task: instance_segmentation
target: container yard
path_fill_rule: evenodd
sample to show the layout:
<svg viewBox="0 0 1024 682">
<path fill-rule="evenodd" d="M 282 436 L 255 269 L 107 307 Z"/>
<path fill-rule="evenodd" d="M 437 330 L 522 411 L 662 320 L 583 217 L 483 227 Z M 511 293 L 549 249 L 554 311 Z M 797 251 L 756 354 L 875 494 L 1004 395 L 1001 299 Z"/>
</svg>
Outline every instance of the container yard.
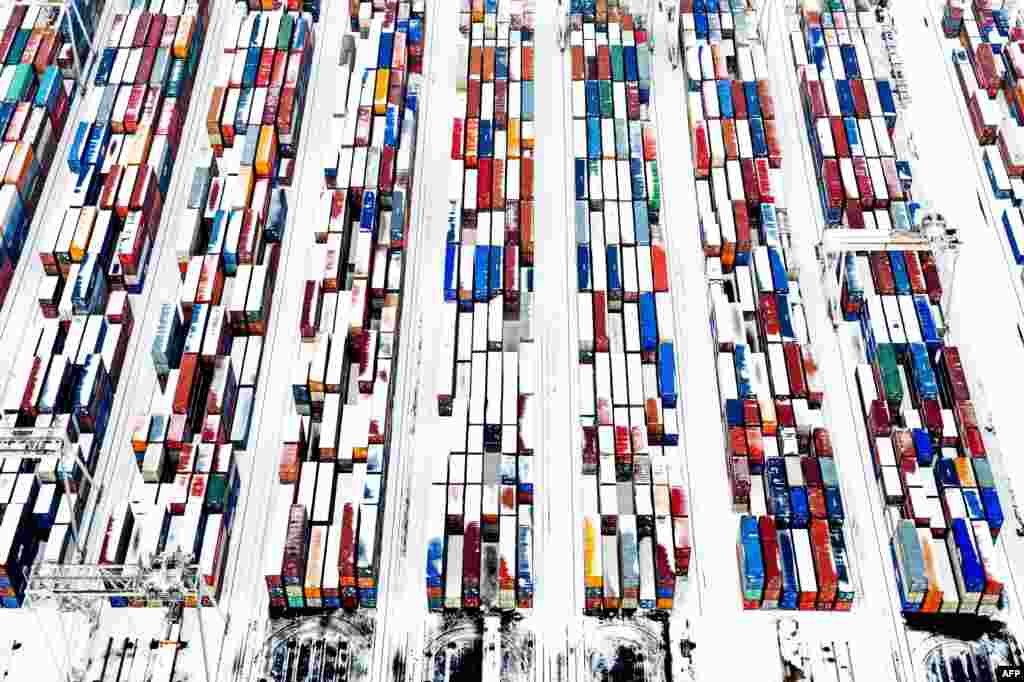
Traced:
<svg viewBox="0 0 1024 682">
<path fill-rule="evenodd" d="M 856 597 L 855 562 L 851 560 L 845 528 L 846 513 L 827 415 L 822 410 L 826 392 L 811 336 L 798 281 L 790 275 L 788 219 L 783 197 L 782 154 L 767 60 L 760 44 L 746 44 L 743 14 L 733 17 L 734 38 L 697 44 L 708 35 L 707 13 L 684 8 L 681 17 L 682 60 L 687 80 L 687 103 L 703 253 L 707 256 L 719 395 L 726 441 L 725 463 L 737 519 L 737 550 L 744 609 L 850 610 Z M 735 55 L 733 71 L 725 55 Z"/>
<path fill-rule="evenodd" d="M 80 22 L 52 7 L 14 5 L 3 8 L 2 22 L 5 27 L 0 48 L 3 53 L 3 75 L 5 87 L 3 123 L 6 166 L 1 187 L 11 186 L 3 191 L 3 250 L 0 266 L 0 307 L 5 303 L 19 263 L 29 241 L 29 231 L 69 116 L 81 90 L 79 80 L 80 64 L 90 57 L 90 41 L 103 14 L 105 2 L 97 0 L 78 4 Z"/>
<path fill-rule="evenodd" d="M 992 327 L 964 325 L 990 303 L 979 281 L 1016 259 L 1013 153 L 1015 41 L 1023 26 L 1012 3 L 883 8 L 864 0 L 819 2 L 426 0 L 108 0 L 104 3 L 0 5 L 4 202 L 0 377 L 0 631 L 7 635 L 0 668 L 10 678 L 99 682 L 624 679 L 647 682 L 747 677 L 766 680 L 988 680 L 1021 661 L 1018 574 L 1024 555 L 1012 487 L 1012 377 L 1004 368 L 1024 347 L 992 307 Z M 958 136 L 945 150 L 927 121 L 928 107 Z M 935 170 L 974 162 L 978 182 Z M 948 69 L 919 83 L 929 59 Z"/>
<path fill-rule="evenodd" d="M 533 15 L 525 2 L 464 3 L 458 18 L 461 40 L 457 47 L 455 81 L 457 108 L 452 122 L 448 220 L 445 250 L 442 319 L 449 336 L 444 338 L 438 380 L 438 412 L 447 419 L 450 456 L 436 458 L 432 481 L 425 593 L 430 610 L 459 609 L 529 610 L 533 606 L 535 566 L 534 506 L 536 461 L 546 454 L 538 444 L 537 355 L 534 333 L 534 179 L 535 117 Z"/>
<path fill-rule="evenodd" d="M 661 214 L 661 181 L 658 168 L 656 127 L 648 113 L 651 96 L 651 56 L 647 30 L 634 24 L 634 15 L 613 8 L 603 14 L 573 2 L 569 19 L 569 48 L 571 67 L 574 194 L 578 321 L 578 418 L 584 435 L 581 454 L 585 610 L 658 609 L 672 611 L 676 591 L 682 597 L 692 550 L 688 501 L 679 436 L 681 426 L 674 319 Z"/>
</svg>

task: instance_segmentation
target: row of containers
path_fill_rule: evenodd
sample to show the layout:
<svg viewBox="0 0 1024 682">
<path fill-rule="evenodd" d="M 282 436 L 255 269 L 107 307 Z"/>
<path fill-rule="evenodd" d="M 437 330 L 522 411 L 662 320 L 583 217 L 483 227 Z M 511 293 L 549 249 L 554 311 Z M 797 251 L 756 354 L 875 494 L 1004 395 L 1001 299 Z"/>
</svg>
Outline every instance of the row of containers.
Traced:
<svg viewBox="0 0 1024 682">
<path fill-rule="evenodd" d="M 4 418 L 14 426 L 59 432 L 78 451 L 90 474 L 95 473 L 134 323 L 130 295 L 141 292 L 169 181 L 208 19 L 208 3 L 185 3 L 155 0 L 135 3 L 132 12 L 116 15 L 103 45 L 71 141 L 58 209 L 48 211 L 48 219 L 37 228 L 36 252 L 44 271 L 38 294 L 41 316 L 20 348 L 3 399 Z M 23 460 L 15 470 L 27 477 L 17 501 L 5 507 L 3 519 L 6 528 L 0 553 L 6 576 L 1 587 L 5 606 L 19 606 L 23 595 L 25 569 L 35 560 L 60 561 L 73 543 L 69 514 L 60 514 L 63 485 L 57 486 L 57 477 L 64 478 L 78 499 L 69 511 L 80 516 L 88 491 L 79 467 L 58 471 L 56 462 Z M 47 102 L 46 87 L 56 87 L 68 103 L 63 84 L 26 74 L 23 84 Z M 30 160 L 33 151 L 25 147 L 19 157 Z"/>
<path fill-rule="evenodd" d="M 158 380 L 147 410 L 132 417 L 127 431 L 139 470 L 128 501 L 116 507 L 109 521 L 100 562 L 131 563 L 139 556 L 179 551 L 187 565 L 198 565 L 202 587 L 183 597 L 187 606 L 220 594 L 240 485 L 235 453 L 249 451 L 250 426 L 265 350 L 263 341 L 269 323 L 289 199 L 283 187 L 291 178 L 314 47 L 314 28 L 309 16 L 285 11 L 247 11 L 239 6 L 230 11 L 212 57 L 218 67 L 210 101 L 205 106 L 209 150 L 184 171 L 189 182 L 186 204 L 172 223 L 176 257 L 178 283 L 172 299 L 157 302 L 157 327 L 147 350 Z M 113 599 L 114 606 L 149 606 L 154 600 Z"/>
<path fill-rule="evenodd" d="M 437 454 L 431 491 L 426 582 L 429 609 L 531 609 L 534 595 L 534 480 L 542 451 L 537 442 L 539 407 L 535 394 L 538 372 L 533 316 L 534 212 L 534 18 L 532 4 L 507 0 L 463 1 L 461 7 L 451 151 L 451 165 L 441 311 L 441 359 L 438 370 L 437 406 L 451 435 L 450 447 Z"/>
<path fill-rule="evenodd" d="M 570 5 L 568 40 L 572 113 L 577 329 L 578 420 L 583 436 L 580 453 L 582 512 L 576 521 L 582 534 L 585 609 L 588 613 L 618 609 L 672 609 L 675 597 L 681 598 L 691 556 L 690 523 L 679 438 L 680 421 L 673 294 L 670 289 L 657 154 L 656 127 L 650 116 L 652 55 L 648 31 L 619 3 L 611 1 L 602 17 L 593 3 L 575 2 Z"/>
<path fill-rule="evenodd" d="M 785 228 L 787 220 L 783 200 L 782 152 L 764 47 L 736 29 L 744 20 L 724 3 L 696 1 L 682 4 L 680 34 L 702 247 L 707 260 L 716 367 L 733 511 L 740 515 L 737 547 L 743 608 L 750 609 L 850 610 L 854 604 L 856 585 L 840 479 L 824 409 L 825 391 Z"/>
<path fill-rule="evenodd" d="M 299 326 L 289 331 L 300 342 L 291 387 L 294 414 L 288 415 L 280 452 L 276 501 L 263 568 L 272 614 L 296 613 L 330 609 L 376 608 L 384 492 L 387 475 L 405 266 L 408 255 L 409 216 L 421 91 L 425 17 L 412 1 L 388 2 L 385 13 L 375 17 L 365 40 L 346 36 L 342 41 L 340 64 L 328 64 L 325 79 L 338 92 L 329 121 L 329 160 L 324 169 L 324 185 L 311 222 L 298 238 L 305 252 Z"/>
<path fill-rule="evenodd" d="M 60 8 L 9 4 L 0 11 L 0 78 L 0 196 L 0 306 L 5 301 L 17 264 L 26 245 L 30 226 L 59 141 L 63 134 L 72 101 L 77 93 L 75 50 L 83 61 L 89 56 L 87 38 L 91 39 L 102 14 L 105 1 L 75 2 L 85 30 L 69 17 L 60 22 Z"/>
<path fill-rule="evenodd" d="M 1007 572 L 995 543 L 1003 523 L 1003 513 L 960 352 L 944 342 L 945 323 L 940 307 L 942 291 L 935 254 L 930 251 L 846 252 L 834 274 L 841 287 L 840 309 L 859 355 L 853 375 L 873 466 L 883 499 L 896 578 L 904 613 L 966 613 L 991 616 L 1001 607 Z M 913 196 L 909 163 L 893 155 L 869 157 L 869 145 L 851 146 L 845 155 L 836 144 L 833 156 L 821 141 L 824 129 L 846 134 L 847 142 L 853 141 L 851 115 L 867 136 L 864 123 L 872 118 L 872 111 L 850 110 L 848 98 L 835 95 L 845 89 L 884 90 L 876 65 L 855 50 L 857 33 L 849 29 L 855 14 L 834 1 L 828 11 L 807 0 L 800 6 L 800 21 L 791 34 L 792 53 L 828 227 L 862 228 L 907 231 L 919 229 L 922 214 Z M 867 195 L 862 177 L 827 170 L 838 164 L 860 166 L 865 162 L 899 169 L 894 193 Z M 884 126 L 873 124 L 877 140 L 895 136 L 896 113 L 883 110 Z"/>
<path fill-rule="evenodd" d="M 1024 28 L 1009 26 L 1009 15 L 1006 9 L 993 7 L 997 3 L 975 2 L 966 10 L 966 3 L 949 0 L 944 7 L 942 27 L 945 37 L 951 39 L 950 54 L 961 95 L 966 103 L 971 127 L 981 151 L 984 166 L 994 196 L 1003 203 L 1000 218 L 1019 277 L 1024 274 L 1019 266 L 1024 266 L 1024 223 L 1020 208 L 1024 199 L 1024 43 Z"/>
</svg>

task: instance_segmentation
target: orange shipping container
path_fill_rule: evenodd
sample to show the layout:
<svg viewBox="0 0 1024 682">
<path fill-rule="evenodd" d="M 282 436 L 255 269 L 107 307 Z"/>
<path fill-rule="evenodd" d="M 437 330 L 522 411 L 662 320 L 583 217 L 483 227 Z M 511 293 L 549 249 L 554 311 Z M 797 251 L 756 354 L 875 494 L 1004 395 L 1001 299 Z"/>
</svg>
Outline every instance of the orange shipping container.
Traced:
<svg viewBox="0 0 1024 682">
<path fill-rule="evenodd" d="M 467 168 L 477 168 L 478 141 L 479 135 L 479 119 L 470 117 L 467 121 L 466 138 L 466 147 L 464 155 L 464 161 Z"/>
<path fill-rule="evenodd" d="M 471 47 L 469 53 L 469 75 L 470 79 L 481 79 L 483 67 L 483 49 L 480 47 Z"/>
<path fill-rule="evenodd" d="M 521 47 L 522 53 L 522 71 L 521 76 L 523 80 L 531 81 L 534 80 L 534 48 L 531 46 L 524 46 Z"/>
<path fill-rule="evenodd" d="M 271 178 L 276 163 L 276 157 L 277 143 L 275 129 L 271 126 L 261 126 L 257 148 L 255 169 L 257 178 Z"/>
<path fill-rule="evenodd" d="M 574 47 L 571 48 L 571 61 L 572 79 L 576 81 L 585 79 L 585 60 L 583 47 Z"/>
<path fill-rule="evenodd" d="M 531 154 L 528 153 L 522 157 L 520 165 L 520 198 L 523 200 L 533 200 L 534 196 L 533 192 L 534 180 L 534 162 Z"/>
<path fill-rule="evenodd" d="M 520 156 L 520 119 L 516 118 L 512 118 L 508 120 L 507 131 L 507 155 L 509 159 L 518 159 Z"/>
<path fill-rule="evenodd" d="M 520 224 L 520 258 L 522 265 L 529 266 L 533 266 L 534 254 L 534 201 L 521 201 L 519 214 Z"/>
<path fill-rule="evenodd" d="M 723 139 L 726 153 L 727 160 L 734 160 L 738 159 L 738 142 L 736 134 L 735 123 L 734 119 L 722 119 L 721 123 Z"/>
<path fill-rule="evenodd" d="M 180 17 L 177 27 L 177 31 L 175 35 L 173 51 L 174 56 L 180 59 L 186 59 L 189 55 L 195 23 L 195 16 L 186 14 Z"/>
<path fill-rule="evenodd" d="M 185 353 L 181 359 L 179 377 L 174 396 L 172 405 L 173 413 L 186 415 L 191 402 L 192 389 L 195 382 L 197 371 L 197 356 L 193 353 Z"/>
<path fill-rule="evenodd" d="M 386 68 L 376 70 L 376 80 L 374 94 L 374 112 L 377 116 L 386 114 L 388 93 L 388 83 L 390 71 Z"/>
<path fill-rule="evenodd" d="M 482 70 L 482 80 L 486 82 L 493 82 L 495 78 L 495 67 L 496 51 L 494 47 L 485 47 L 483 50 L 482 61 L 483 59 Z"/>
</svg>

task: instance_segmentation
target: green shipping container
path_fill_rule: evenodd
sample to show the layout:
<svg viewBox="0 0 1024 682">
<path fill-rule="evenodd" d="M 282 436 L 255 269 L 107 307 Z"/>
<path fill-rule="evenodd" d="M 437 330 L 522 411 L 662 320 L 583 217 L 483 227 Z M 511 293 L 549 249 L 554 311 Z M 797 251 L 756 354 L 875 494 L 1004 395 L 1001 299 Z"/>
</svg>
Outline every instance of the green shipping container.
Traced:
<svg viewBox="0 0 1024 682">
<path fill-rule="evenodd" d="M 648 211 L 653 217 L 651 222 L 657 222 L 657 216 L 660 212 L 661 199 L 660 190 L 660 177 L 656 160 L 647 161 Z"/>
<path fill-rule="evenodd" d="M 227 506 L 229 491 L 227 483 L 227 477 L 223 474 L 211 474 L 208 479 L 205 501 L 206 510 L 216 513 L 218 512 L 223 513 Z"/>
<path fill-rule="evenodd" d="M 24 101 L 31 96 L 35 80 L 35 73 L 32 66 L 28 64 L 19 64 L 14 69 L 14 74 L 5 97 L 5 102 L 12 103 L 18 103 Z"/>
<path fill-rule="evenodd" d="M 610 47 L 610 60 L 613 80 L 617 82 L 621 82 L 625 80 L 622 46 L 614 45 Z"/>
<path fill-rule="evenodd" d="M 279 26 L 279 30 L 276 41 L 276 49 L 283 51 L 289 50 L 291 43 L 291 38 L 294 20 L 290 14 L 283 14 Z"/>
<path fill-rule="evenodd" d="M 180 59 L 173 58 L 171 65 L 169 80 L 166 95 L 169 98 L 176 98 L 182 96 L 182 90 L 185 84 L 185 80 L 187 69 L 185 61 Z"/>
<path fill-rule="evenodd" d="M 887 402 L 893 405 L 901 404 L 903 397 L 903 390 L 899 372 L 895 348 L 892 344 L 882 344 L 877 345 L 876 364 L 882 384 L 883 391 Z"/>
<path fill-rule="evenodd" d="M 158 48 L 155 54 L 154 63 L 149 83 L 150 87 L 158 87 L 162 89 L 166 87 L 170 73 L 171 59 L 171 53 L 170 48 Z"/>
<path fill-rule="evenodd" d="M 29 40 L 31 30 L 19 29 L 15 34 L 8 52 L 5 64 L 8 66 L 14 66 L 20 63 L 22 54 Z"/>
<path fill-rule="evenodd" d="M 613 105 L 613 94 L 611 81 L 598 81 L 601 115 L 602 118 L 611 118 L 614 116 Z"/>
</svg>

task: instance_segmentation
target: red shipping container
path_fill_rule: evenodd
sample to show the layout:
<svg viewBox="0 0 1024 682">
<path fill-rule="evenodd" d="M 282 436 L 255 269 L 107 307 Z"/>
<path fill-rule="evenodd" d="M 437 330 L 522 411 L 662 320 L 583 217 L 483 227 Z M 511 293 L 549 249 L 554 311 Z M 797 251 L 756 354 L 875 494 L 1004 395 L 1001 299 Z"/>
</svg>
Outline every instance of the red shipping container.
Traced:
<svg viewBox="0 0 1024 682">
<path fill-rule="evenodd" d="M 478 210 L 488 210 L 492 207 L 491 200 L 493 162 L 493 158 L 480 158 L 478 162 L 477 187 L 477 200 Z"/>
<path fill-rule="evenodd" d="M 841 117 L 829 117 L 829 124 L 837 158 L 850 158 L 850 151 L 848 143 L 844 124 Z"/>
<path fill-rule="evenodd" d="M 758 296 L 758 309 L 759 313 L 758 318 L 764 334 L 770 337 L 776 337 L 780 335 L 781 331 L 780 323 L 778 315 L 778 303 L 773 293 L 765 293 Z"/>
<path fill-rule="evenodd" d="M 776 526 L 773 518 L 769 516 L 759 516 L 758 521 L 758 527 L 764 567 L 764 584 L 763 601 L 768 602 L 777 602 L 781 591 L 782 579 Z"/>
<path fill-rule="evenodd" d="M 747 447 L 746 432 L 744 428 L 736 426 L 728 428 L 728 452 L 733 457 L 747 457 Z"/>
<path fill-rule="evenodd" d="M 801 81 L 801 92 L 805 107 L 809 110 L 813 119 L 817 119 L 826 116 L 826 109 L 823 90 L 819 81 L 806 79 L 806 74 Z M 801 67 L 804 69 L 813 67 Z"/>
<path fill-rule="evenodd" d="M 669 287 L 668 279 L 666 254 L 663 245 L 654 243 L 650 247 L 653 277 L 653 284 L 655 292 L 667 292 Z"/>
<path fill-rule="evenodd" d="M 802 398 L 806 396 L 807 388 L 803 370 L 803 361 L 799 344 L 792 342 L 783 343 L 783 350 L 788 378 L 790 387 L 790 395 L 795 398 Z"/>
<path fill-rule="evenodd" d="M 463 120 L 457 117 L 453 119 L 451 146 L 451 160 L 461 160 L 463 155 L 462 153 L 463 135 Z"/>
<path fill-rule="evenodd" d="M 159 48 L 167 16 L 159 13 L 153 14 L 150 22 L 149 29 L 145 42 L 145 46 L 149 48 Z"/>
<path fill-rule="evenodd" d="M 607 328 L 607 316 L 606 291 L 594 291 L 592 296 L 594 308 L 594 345 L 596 352 L 608 352 L 609 348 L 609 342 Z"/>
<path fill-rule="evenodd" d="M 734 120 L 747 119 L 748 115 L 746 105 L 746 100 L 742 82 L 737 80 L 730 80 L 731 99 L 733 108 Z"/>
<path fill-rule="evenodd" d="M 779 428 L 796 429 L 797 425 L 795 417 L 795 413 L 792 404 L 789 400 L 777 399 L 774 402 L 777 421 Z M 806 450 L 806 444 L 803 449 Z"/>
<path fill-rule="evenodd" d="M 531 201 L 534 199 L 534 160 L 530 151 L 524 150 L 520 160 L 520 200 Z"/>
<path fill-rule="evenodd" d="M 192 402 L 192 396 L 193 388 L 196 384 L 198 363 L 197 358 L 194 353 L 186 353 L 181 358 L 179 378 L 175 391 L 172 407 L 174 414 L 187 415 Z"/>
<path fill-rule="evenodd" d="M 769 80 L 763 79 L 758 79 L 756 86 L 762 117 L 767 120 L 773 120 L 775 116 L 774 102 L 770 90 Z"/>
<path fill-rule="evenodd" d="M 868 119 L 870 116 L 870 112 L 863 80 L 859 79 L 851 79 L 846 82 L 848 82 L 852 92 L 855 114 L 858 119 Z"/>
<path fill-rule="evenodd" d="M 743 200 L 734 200 L 733 205 L 734 223 L 736 234 L 736 250 L 742 253 L 750 252 L 752 247 L 752 233 L 747 205 Z"/>
<path fill-rule="evenodd" d="M 817 457 L 833 457 L 834 455 L 830 433 L 825 427 L 819 427 L 814 429 L 812 436 L 812 454 Z"/>
<path fill-rule="evenodd" d="M 496 158 L 492 162 L 492 176 L 491 205 L 494 210 L 499 210 L 506 205 L 505 190 L 505 160 Z"/>
<path fill-rule="evenodd" d="M 467 99 L 466 118 L 479 118 L 480 114 L 481 100 L 481 85 L 480 81 L 471 78 L 467 84 Z"/>
</svg>

